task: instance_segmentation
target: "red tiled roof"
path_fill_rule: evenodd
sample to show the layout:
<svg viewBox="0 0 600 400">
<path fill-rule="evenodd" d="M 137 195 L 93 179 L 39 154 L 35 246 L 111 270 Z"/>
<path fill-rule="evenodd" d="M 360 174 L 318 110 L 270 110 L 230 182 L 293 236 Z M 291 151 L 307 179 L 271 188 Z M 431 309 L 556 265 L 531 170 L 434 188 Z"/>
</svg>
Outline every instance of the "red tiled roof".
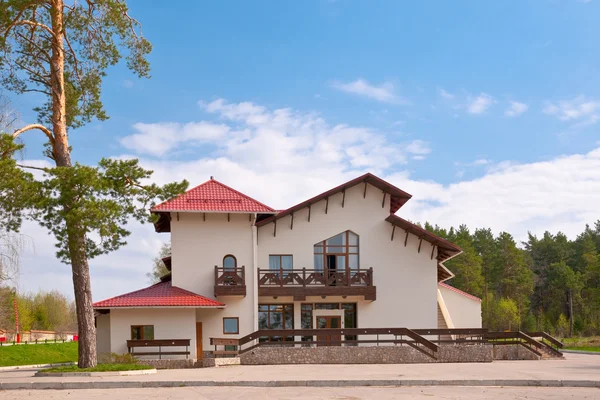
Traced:
<svg viewBox="0 0 600 400">
<path fill-rule="evenodd" d="M 175 198 L 157 205 L 151 209 L 152 212 L 173 211 L 217 212 L 236 212 L 259 213 L 276 213 L 276 210 L 216 180 L 212 179 L 204 183 L 191 189 Z"/>
<path fill-rule="evenodd" d="M 454 287 L 449 285 L 442 282 L 439 282 L 438 285 L 439 285 L 455 292 L 466 297 L 480 302 L 482 301 L 481 299 L 477 297 L 460 290 Z"/>
<path fill-rule="evenodd" d="M 223 307 L 226 305 L 217 301 L 174 286 L 173 287 L 171 281 L 158 283 L 146 288 L 94 303 L 93 307 L 97 309 L 108 308 L 133 307 L 204 307 Z"/>
</svg>

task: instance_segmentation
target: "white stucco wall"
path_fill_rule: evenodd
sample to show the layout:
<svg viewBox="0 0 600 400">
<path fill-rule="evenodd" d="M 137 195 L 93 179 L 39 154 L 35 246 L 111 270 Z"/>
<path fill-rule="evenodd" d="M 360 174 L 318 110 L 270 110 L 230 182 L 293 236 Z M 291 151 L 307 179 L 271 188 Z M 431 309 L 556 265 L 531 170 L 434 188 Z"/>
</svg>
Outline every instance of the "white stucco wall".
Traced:
<svg viewBox="0 0 600 400">
<path fill-rule="evenodd" d="M 404 246 L 405 232 L 396 227 L 394 242 L 391 241 L 392 225 L 384 220 L 390 214 L 389 194 L 382 208 L 383 192 L 368 184 L 366 199 L 362 197 L 364 185 L 360 184 L 347 190 L 344 207 L 342 209 L 342 192 L 330 197 L 327 215 L 325 212 L 326 200 L 311 205 L 311 222 L 308 222 L 308 207 L 294 213 L 294 224 L 291 230 L 291 215 L 277 220 L 277 233 L 273 235 L 273 223 L 258 227 L 258 267 L 267 268 L 269 254 L 293 254 L 293 268 L 314 268 L 313 257 L 313 244 L 350 229 L 360 236 L 360 269 L 374 267 L 374 283 L 377 288 L 377 300 L 372 302 L 358 301 L 358 327 L 392 327 L 437 328 L 437 266 L 435 257 L 431 259 L 431 245 L 423 240 L 420 254 L 418 250 L 418 237 L 409 234 L 408 243 Z M 326 298 L 319 302 L 328 302 L 333 299 Z M 280 299 L 269 302 L 277 303 Z"/>
<path fill-rule="evenodd" d="M 455 328 L 482 328 L 481 306 L 481 302 L 479 301 L 465 296 L 441 285 L 440 284 L 439 289 L 445 304 Z"/>
<path fill-rule="evenodd" d="M 231 213 L 229 222 L 227 214 L 207 213 L 204 219 L 203 213 L 179 213 L 179 222 L 176 213 L 172 213 L 171 228 L 172 258 L 172 284 L 176 286 L 214 299 L 214 265 L 222 266 L 223 257 L 230 254 L 236 257 L 238 267 L 245 266 L 246 270 L 245 274 L 247 293 L 246 297 L 219 297 L 217 300 L 226 304 L 226 309 L 216 310 L 198 309 L 197 314 L 197 322 L 203 322 L 203 349 L 210 349 L 210 337 L 227 337 L 236 338 L 254 331 L 255 310 L 253 297 L 256 273 L 254 269 L 253 254 L 253 241 L 252 237 L 253 221 L 250 221 L 249 214 L 241 214 Z M 239 317 L 240 331 L 241 335 L 222 335 L 222 317 Z"/>
<path fill-rule="evenodd" d="M 154 325 L 154 339 L 191 339 L 190 346 L 190 358 L 196 358 L 196 309 L 167 308 L 169 309 L 150 308 L 146 309 L 112 309 L 110 312 L 110 338 L 111 352 L 119 354 L 127 353 L 126 341 L 131 339 L 131 325 Z M 176 347 L 172 351 L 182 351 L 186 349 Z M 169 358 L 185 358 L 185 356 L 169 356 Z M 140 348 L 135 350 L 142 351 Z"/>
<path fill-rule="evenodd" d="M 111 352 L 111 343 L 110 320 L 110 314 L 101 314 L 96 317 L 96 325 L 97 347 L 97 355 L 100 356 L 103 354 L 107 354 Z"/>
</svg>

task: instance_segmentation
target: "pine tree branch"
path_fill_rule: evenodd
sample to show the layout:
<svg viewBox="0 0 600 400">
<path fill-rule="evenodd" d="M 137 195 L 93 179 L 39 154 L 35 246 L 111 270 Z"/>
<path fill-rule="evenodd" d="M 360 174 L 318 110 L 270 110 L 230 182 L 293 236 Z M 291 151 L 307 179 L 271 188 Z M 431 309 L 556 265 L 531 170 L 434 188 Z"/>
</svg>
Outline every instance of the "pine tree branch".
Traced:
<svg viewBox="0 0 600 400">
<path fill-rule="evenodd" d="M 10 25 L 5 36 L 5 38 L 8 33 L 8 30 L 15 26 L 26 25 L 28 26 L 39 27 L 45 30 L 53 36 L 51 37 L 53 37 L 58 40 L 57 36 L 55 34 L 47 25 L 32 21 L 27 20 L 24 20 L 13 23 L 11 27 Z"/>
<path fill-rule="evenodd" d="M 27 131 L 35 129 L 41 130 L 48 138 L 52 146 L 54 147 L 54 138 L 51 131 L 47 128 L 44 126 L 40 124 L 31 124 L 17 130 L 12 134 L 13 138 L 17 137 L 21 134 Z"/>
<path fill-rule="evenodd" d="M 44 172 L 48 172 L 50 171 L 46 168 L 42 167 L 28 166 L 29 165 L 16 164 L 17 166 L 21 168 L 30 169 L 39 170 Z"/>
</svg>

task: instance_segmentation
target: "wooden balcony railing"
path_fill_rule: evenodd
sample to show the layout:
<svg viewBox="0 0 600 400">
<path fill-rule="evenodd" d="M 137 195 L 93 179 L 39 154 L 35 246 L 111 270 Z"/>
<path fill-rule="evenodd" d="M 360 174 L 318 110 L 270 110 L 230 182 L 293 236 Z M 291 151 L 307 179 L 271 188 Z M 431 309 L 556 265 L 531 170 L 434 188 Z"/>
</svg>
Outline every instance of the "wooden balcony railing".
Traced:
<svg viewBox="0 0 600 400">
<path fill-rule="evenodd" d="M 366 300 L 376 300 L 376 289 L 373 283 L 373 268 L 365 269 L 341 270 L 322 270 L 301 268 L 297 269 L 273 270 L 267 269 L 258 269 L 257 275 L 259 296 L 294 296 L 295 300 L 304 300 L 307 295 L 351 295 L 364 296 Z"/>
<path fill-rule="evenodd" d="M 246 296 L 245 266 L 230 268 L 215 266 L 215 282 L 214 291 L 215 297 L 222 296 Z"/>
</svg>

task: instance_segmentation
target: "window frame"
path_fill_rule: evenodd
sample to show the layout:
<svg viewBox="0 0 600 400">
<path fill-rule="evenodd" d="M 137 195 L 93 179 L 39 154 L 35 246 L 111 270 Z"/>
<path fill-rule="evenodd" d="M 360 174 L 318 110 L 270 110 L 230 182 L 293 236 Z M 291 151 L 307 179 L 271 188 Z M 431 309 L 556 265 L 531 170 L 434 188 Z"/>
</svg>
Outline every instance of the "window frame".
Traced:
<svg viewBox="0 0 600 400">
<path fill-rule="evenodd" d="M 351 272 L 360 270 L 360 236 L 351 230 L 346 230 L 326 239 L 316 243 L 313 246 L 313 256 L 322 256 L 322 262 L 323 270 L 327 270 L 327 256 L 344 256 L 345 261 L 344 270 L 348 273 L 353 273 Z M 339 245 L 328 245 L 326 241 L 343 234 L 345 235 L 345 244 Z M 355 271 L 350 268 L 350 255 L 357 255 L 357 267 Z M 357 237 L 357 245 L 350 245 L 350 232 Z M 329 247 L 343 248 L 344 252 L 328 252 L 327 249 Z"/>
<path fill-rule="evenodd" d="M 271 257 L 279 257 L 279 273 L 282 274 L 286 271 L 293 271 L 294 265 L 293 254 L 269 254 L 269 266 L 270 268 L 270 261 Z M 288 270 L 283 269 L 283 266 L 282 257 L 290 257 L 291 259 L 291 265 L 292 269 Z M 278 270 L 273 269 L 273 270 L 269 268 L 269 271 L 270 271 L 274 272 Z"/>
<path fill-rule="evenodd" d="M 223 334 L 239 334 L 239 317 L 223 317 Z M 236 332 L 226 332 L 225 325 L 225 320 L 236 320 Z"/>
<path fill-rule="evenodd" d="M 131 340 L 155 340 L 155 338 L 154 325 L 130 325 L 130 334 Z M 152 339 L 148 339 L 144 338 L 144 328 L 146 327 L 152 327 Z M 141 338 L 137 339 L 132 338 L 134 337 L 133 332 L 134 328 L 140 328 Z"/>
</svg>

